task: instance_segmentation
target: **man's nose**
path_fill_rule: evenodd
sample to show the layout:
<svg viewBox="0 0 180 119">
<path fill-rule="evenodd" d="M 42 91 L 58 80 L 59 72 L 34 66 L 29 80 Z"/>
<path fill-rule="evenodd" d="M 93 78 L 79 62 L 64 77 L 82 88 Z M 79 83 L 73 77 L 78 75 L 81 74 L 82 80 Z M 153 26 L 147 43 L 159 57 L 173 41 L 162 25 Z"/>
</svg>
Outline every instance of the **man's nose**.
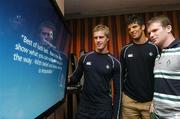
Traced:
<svg viewBox="0 0 180 119">
<path fill-rule="evenodd" d="M 135 30 L 131 28 L 130 28 L 129 31 L 129 33 L 131 33 Z"/>
<path fill-rule="evenodd" d="M 155 33 L 150 32 L 149 35 L 150 38 L 153 38 L 154 34 Z"/>
</svg>

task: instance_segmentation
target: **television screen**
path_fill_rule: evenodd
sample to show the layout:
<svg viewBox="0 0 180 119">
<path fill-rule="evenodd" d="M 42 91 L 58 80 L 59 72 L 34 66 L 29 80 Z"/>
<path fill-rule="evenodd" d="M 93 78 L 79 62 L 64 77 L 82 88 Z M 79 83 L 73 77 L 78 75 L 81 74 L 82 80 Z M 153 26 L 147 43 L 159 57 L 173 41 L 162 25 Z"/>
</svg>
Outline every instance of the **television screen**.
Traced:
<svg viewBox="0 0 180 119">
<path fill-rule="evenodd" d="M 68 63 L 68 50 L 70 36 L 59 9 L 58 10 L 54 1 L 52 0 L 0 0 L 0 17 L 1 15 L 0 24 L 0 119 L 32 119 L 37 117 L 52 107 L 56 104 L 64 99 L 65 94 Z"/>
</svg>

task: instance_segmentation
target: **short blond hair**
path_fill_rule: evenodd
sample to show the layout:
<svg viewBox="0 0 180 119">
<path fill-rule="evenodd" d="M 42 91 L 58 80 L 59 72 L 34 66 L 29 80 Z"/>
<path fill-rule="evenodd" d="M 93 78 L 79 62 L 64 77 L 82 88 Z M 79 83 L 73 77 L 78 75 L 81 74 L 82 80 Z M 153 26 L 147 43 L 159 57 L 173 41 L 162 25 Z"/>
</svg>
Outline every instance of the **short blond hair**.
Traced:
<svg viewBox="0 0 180 119">
<path fill-rule="evenodd" d="M 167 27 L 165 26 L 171 25 L 172 27 L 172 24 L 169 18 L 165 15 L 158 15 L 160 16 L 156 16 L 152 18 L 148 21 L 146 25 L 147 25 L 148 28 L 152 23 L 157 22 L 161 23 L 162 27 Z"/>
<path fill-rule="evenodd" d="M 109 38 L 110 34 L 109 26 L 108 28 L 106 25 L 100 24 L 96 26 L 95 26 L 92 31 L 93 33 L 93 34 L 98 31 L 104 31 L 106 37 Z"/>
</svg>

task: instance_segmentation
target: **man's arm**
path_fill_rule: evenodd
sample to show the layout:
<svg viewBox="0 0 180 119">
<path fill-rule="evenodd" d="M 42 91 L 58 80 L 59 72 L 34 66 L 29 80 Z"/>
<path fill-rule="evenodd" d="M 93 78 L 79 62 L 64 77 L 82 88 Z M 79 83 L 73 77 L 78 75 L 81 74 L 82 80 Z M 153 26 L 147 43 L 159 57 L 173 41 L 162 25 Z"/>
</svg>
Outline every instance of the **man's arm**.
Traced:
<svg viewBox="0 0 180 119">
<path fill-rule="evenodd" d="M 80 58 L 78 62 L 78 65 L 72 74 L 68 76 L 69 80 L 69 84 L 68 82 L 69 85 L 75 84 L 79 82 L 83 74 L 83 70 L 84 72 L 83 67 L 83 62 L 84 56 L 80 57 Z"/>
<path fill-rule="evenodd" d="M 126 68 L 125 55 L 125 51 L 126 47 L 125 47 L 121 50 L 120 57 L 120 61 L 122 70 L 121 73 L 121 79 L 122 85 L 123 87 L 123 83 L 125 79 Z"/>
<path fill-rule="evenodd" d="M 114 90 L 115 88 L 114 93 L 114 99 L 113 103 L 114 101 L 113 106 L 113 119 L 119 119 L 120 115 L 120 110 L 121 96 L 121 66 L 120 62 L 117 61 L 115 65 L 114 71 L 113 73 L 114 87 L 115 85 Z"/>
</svg>

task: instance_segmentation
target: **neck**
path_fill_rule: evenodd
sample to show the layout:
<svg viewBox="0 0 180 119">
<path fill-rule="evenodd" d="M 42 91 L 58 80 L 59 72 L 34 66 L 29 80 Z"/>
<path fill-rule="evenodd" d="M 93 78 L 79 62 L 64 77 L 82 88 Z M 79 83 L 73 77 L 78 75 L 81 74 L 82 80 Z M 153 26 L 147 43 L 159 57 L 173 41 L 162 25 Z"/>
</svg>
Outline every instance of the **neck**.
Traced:
<svg viewBox="0 0 180 119">
<path fill-rule="evenodd" d="M 100 49 L 102 50 L 96 49 L 94 50 L 98 53 L 104 54 L 109 53 L 108 49 L 106 48 L 104 49 Z"/>
<path fill-rule="evenodd" d="M 160 45 L 161 49 L 166 48 L 175 40 L 175 37 L 171 34 L 170 33 L 168 38 L 167 36 L 167 38 L 162 45 L 161 47 Z"/>
<path fill-rule="evenodd" d="M 137 44 L 144 44 L 148 39 L 145 35 L 144 33 L 143 33 L 140 38 L 136 39 L 133 39 L 133 42 Z"/>
</svg>

